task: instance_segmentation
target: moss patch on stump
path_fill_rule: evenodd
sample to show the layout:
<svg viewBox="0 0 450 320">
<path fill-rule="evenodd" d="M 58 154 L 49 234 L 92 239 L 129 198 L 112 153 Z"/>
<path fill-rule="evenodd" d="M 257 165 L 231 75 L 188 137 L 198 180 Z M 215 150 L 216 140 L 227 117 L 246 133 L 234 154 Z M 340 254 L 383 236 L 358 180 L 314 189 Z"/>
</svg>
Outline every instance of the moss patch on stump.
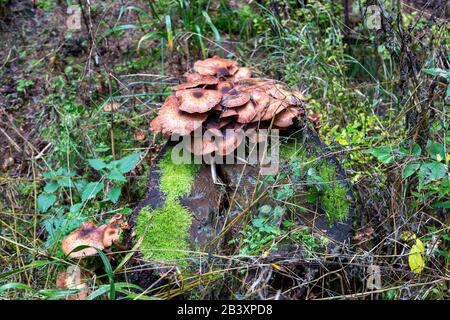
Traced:
<svg viewBox="0 0 450 320">
<path fill-rule="evenodd" d="M 154 210 L 146 208 L 142 209 L 138 214 L 135 231 L 138 240 L 144 234 L 143 240 L 140 246 L 144 259 L 160 261 L 161 262 L 173 262 L 184 259 L 188 256 L 189 250 L 188 235 L 192 220 L 191 212 L 180 204 L 181 197 L 189 194 L 196 175 L 200 166 L 193 164 L 173 164 L 171 157 L 171 150 L 169 149 L 159 163 L 160 177 L 160 188 L 165 196 L 165 202 L 163 206 Z"/>
</svg>

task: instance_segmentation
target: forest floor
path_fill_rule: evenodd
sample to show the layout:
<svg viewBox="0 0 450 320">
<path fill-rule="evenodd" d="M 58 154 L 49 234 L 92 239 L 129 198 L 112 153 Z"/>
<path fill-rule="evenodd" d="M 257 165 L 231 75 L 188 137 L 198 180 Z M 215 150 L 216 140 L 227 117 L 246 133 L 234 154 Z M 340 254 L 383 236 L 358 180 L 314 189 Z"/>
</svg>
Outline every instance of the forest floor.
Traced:
<svg viewBox="0 0 450 320">
<path fill-rule="evenodd" d="M 269 215 L 261 207 L 237 233 L 242 241 L 228 244 L 226 250 L 218 253 L 227 263 L 209 265 L 210 271 L 186 269 L 178 266 L 159 268 L 161 261 L 145 261 L 150 283 L 140 288 L 133 280 L 133 266 L 129 265 L 133 248 L 116 248 L 81 265 L 92 299 L 99 297 L 141 299 L 156 297 L 170 298 L 177 295 L 193 299 L 229 298 L 302 299 L 448 299 L 450 294 L 449 145 L 450 57 L 448 53 L 448 7 L 444 2 L 406 1 L 400 10 L 402 22 L 395 21 L 397 8 L 385 8 L 373 16 L 357 8 L 350 12 L 331 1 L 309 1 L 306 6 L 285 1 L 232 1 L 227 4 L 217 1 L 142 1 L 138 0 L 81 2 L 81 11 L 68 11 L 70 1 L 0 1 L 0 217 L 0 299 L 65 299 L 69 291 L 56 289 L 56 274 L 80 263 L 65 256 L 60 247 L 61 239 L 85 222 L 106 223 L 117 212 L 128 218 L 147 193 L 147 177 L 165 140 L 149 131 L 149 125 L 170 90 L 196 60 L 215 55 L 226 56 L 253 70 L 257 76 L 276 79 L 305 94 L 307 113 L 320 115 L 320 127 L 316 131 L 345 174 L 345 182 L 350 186 L 352 215 L 350 237 L 335 248 L 327 248 L 315 228 L 302 225 L 293 217 L 303 214 L 289 205 L 302 193 L 291 183 L 282 185 L 273 195 Z M 109 163 L 120 160 L 130 168 L 114 177 L 98 167 L 98 163 Z M 320 213 L 327 213 L 320 204 L 323 188 L 309 188 L 307 197 Z M 305 185 L 316 179 L 325 180 L 324 173 L 291 173 L 281 178 L 292 175 Z M 300 250 L 299 256 L 292 257 L 279 243 L 286 240 Z M 303 163 L 305 158 L 296 158 L 288 163 L 291 168 Z M 113 284 L 118 295 L 111 293 Z M 374 24 L 364 23 L 368 17 Z M 271 216 L 279 213 L 276 222 Z"/>
</svg>

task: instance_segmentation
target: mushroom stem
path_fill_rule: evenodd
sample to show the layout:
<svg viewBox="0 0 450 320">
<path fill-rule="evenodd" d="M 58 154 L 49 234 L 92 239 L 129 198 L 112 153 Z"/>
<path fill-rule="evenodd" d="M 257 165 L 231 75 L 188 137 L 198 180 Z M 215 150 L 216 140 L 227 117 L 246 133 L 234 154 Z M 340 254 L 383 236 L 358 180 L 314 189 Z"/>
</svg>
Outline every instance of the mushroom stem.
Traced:
<svg viewBox="0 0 450 320">
<path fill-rule="evenodd" d="M 226 186 L 221 180 L 217 173 L 216 163 L 215 163 L 213 159 L 210 165 L 211 169 L 211 174 L 213 181 L 213 183 L 218 185 L 225 186 Z"/>
<path fill-rule="evenodd" d="M 236 159 L 242 163 L 250 166 L 255 167 L 255 165 L 253 165 L 245 159 L 238 156 L 236 156 Z"/>
</svg>

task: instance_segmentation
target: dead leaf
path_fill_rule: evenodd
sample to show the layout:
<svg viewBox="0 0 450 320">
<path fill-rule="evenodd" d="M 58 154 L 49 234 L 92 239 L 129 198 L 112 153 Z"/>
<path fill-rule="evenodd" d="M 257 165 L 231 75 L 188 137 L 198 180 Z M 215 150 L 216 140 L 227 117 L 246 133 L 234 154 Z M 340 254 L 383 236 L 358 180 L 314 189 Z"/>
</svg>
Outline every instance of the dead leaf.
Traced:
<svg viewBox="0 0 450 320">
<path fill-rule="evenodd" d="M 370 240 L 373 236 L 374 230 L 370 225 L 369 227 L 363 228 L 358 230 L 353 238 L 353 240 L 359 242 L 366 241 Z"/>
<path fill-rule="evenodd" d="M 138 141 L 141 141 L 145 139 L 145 135 L 144 133 L 140 131 L 136 131 L 134 134 L 134 139 Z"/>
<path fill-rule="evenodd" d="M 376 265 L 370 265 L 367 269 L 367 274 L 368 272 L 369 276 L 367 279 L 367 283 L 366 285 L 368 290 L 378 290 L 382 288 L 381 281 L 381 276 L 380 267 Z"/>
<path fill-rule="evenodd" d="M 103 110 L 105 112 L 114 112 L 118 110 L 122 104 L 113 102 L 112 103 L 108 103 L 104 105 Z"/>
</svg>

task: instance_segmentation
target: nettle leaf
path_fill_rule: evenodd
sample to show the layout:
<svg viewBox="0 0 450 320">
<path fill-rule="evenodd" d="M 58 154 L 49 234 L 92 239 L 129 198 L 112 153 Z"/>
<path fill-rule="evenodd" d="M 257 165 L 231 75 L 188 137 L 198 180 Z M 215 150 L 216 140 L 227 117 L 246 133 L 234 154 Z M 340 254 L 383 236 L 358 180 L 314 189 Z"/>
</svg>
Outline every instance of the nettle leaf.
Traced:
<svg viewBox="0 0 450 320">
<path fill-rule="evenodd" d="M 88 183 L 89 182 L 85 179 L 80 179 L 76 181 L 75 184 L 76 189 L 80 192 L 85 188 Z"/>
<path fill-rule="evenodd" d="M 119 187 L 114 187 L 107 193 L 107 197 L 113 204 L 117 203 L 121 194 L 121 188 Z"/>
<path fill-rule="evenodd" d="M 38 196 L 37 201 L 37 209 L 41 212 L 45 212 L 56 202 L 57 198 L 55 195 L 46 193 L 42 193 Z"/>
<path fill-rule="evenodd" d="M 51 179 L 57 176 L 57 173 L 54 171 L 47 171 L 49 172 L 44 172 L 43 174 L 44 178 L 49 179 Z"/>
<path fill-rule="evenodd" d="M 131 171 L 135 168 L 137 164 L 140 159 L 141 153 L 139 152 L 135 152 L 117 161 L 117 167 L 118 169 L 122 174 L 127 173 Z"/>
<path fill-rule="evenodd" d="M 78 213 L 79 213 L 83 205 L 83 203 L 76 203 L 78 204 L 74 204 L 70 207 L 69 212 L 73 214 Z"/>
<path fill-rule="evenodd" d="M 55 192 L 58 188 L 59 187 L 57 182 L 53 181 L 52 181 L 50 182 L 49 182 L 45 185 L 44 190 L 47 193 L 51 193 Z"/>
<path fill-rule="evenodd" d="M 441 179 L 446 175 L 448 169 L 446 165 L 442 163 L 436 162 L 426 162 L 421 165 L 419 172 L 419 188 L 421 188 L 431 182 L 434 181 Z"/>
<path fill-rule="evenodd" d="M 104 186 L 104 184 L 100 182 L 90 182 L 92 183 L 88 183 L 82 193 L 82 200 L 83 202 L 90 199 L 95 198 L 98 193 L 103 190 Z"/>
<path fill-rule="evenodd" d="M 99 159 L 89 159 L 88 162 L 90 166 L 94 169 L 98 171 L 103 169 L 106 168 L 107 165 L 103 160 Z"/>
<path fill-rule="evenodd" d="M 445 147 L 443 144 L 436 142 L 432 141 L 428 141 L 427 144 L 426 149 L 431 158 L 436 160 L 439 162 L 440 162 L 445 159 Z"/>
<path fill-rule="evenodd" d="M 411 271 L 415 273 L 420 273 L 424 270 L 425 263 L 423 255 L 425 251 L 424 246 L 421 240 L 420 239 L 416 239 L 416 243 L 411 247 L 408 257 L 408 261 Z"/>
<path fill-rule="evenodd" d="M 71 178 L 69 176 L 65 176 L 60 178 L 57 180 L 58 185 L 60 185 L 62 187 L 66 187 L 70 188 L 74 187 L 74 185 Z"/>
<path fill-rule="evenodd" d="M 123 174 L 116 169 L 112 169 L 106 176 L 107 179 L 120 182 L 126 182 L 126 179 Z"/>
<path fill-rule="evenodd" d="M 405 179 L 409 177 L 416 172 L 419 168 L 421 164 L 417 161 L 412 161 L 405 166 L 402 173 L 402 177 Z"/>
</svg>

